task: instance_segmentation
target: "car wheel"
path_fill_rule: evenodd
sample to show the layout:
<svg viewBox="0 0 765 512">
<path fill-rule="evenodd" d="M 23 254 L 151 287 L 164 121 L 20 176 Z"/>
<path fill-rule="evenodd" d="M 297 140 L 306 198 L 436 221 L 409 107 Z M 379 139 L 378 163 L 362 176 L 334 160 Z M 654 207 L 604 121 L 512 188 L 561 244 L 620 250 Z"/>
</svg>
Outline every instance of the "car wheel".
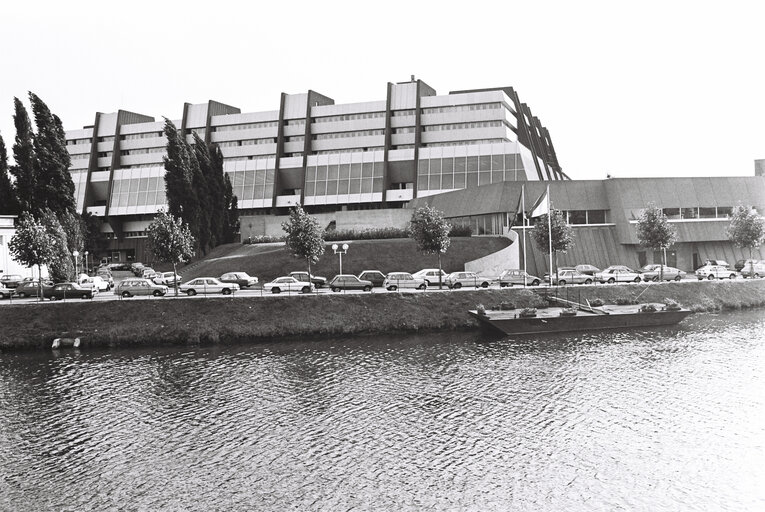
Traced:
<svg viewBox="0 0 765 512">
<path fill-rule="evenodd" d="M 558 285 L 564 286 L 566 285 L 566 281 L 564 280 L 559 280 L 558 283 Z"/>
<path fill-rule="evenodd" d="M 427 286 L 431 286 L 431 285 L 430 281 L 426 279 L 425 282 Z"/>
<path fill-rule="evenodd" d="M 91 298 L 93 297 L 86 294 L 82 294 L 81 298 L 84 300 Z"/>
<path fill-rule="evenodd" d="M 674 281 L 678 282 L 681 281 L 681 275 L 680 277 L 679 275 L 675 277 L 674 280 Z"/>
<path fill-rule="evenodd" d="M 281 292 L 280 288 L 277 287 L 273 287 L 271 290 L 272 293 L 275 294 L 279 294 Z"/>
<path fill-rule="evenodd" d="M 614 284 L 615 283 L 615 279 L 613 278 L 609 278 L 607 282 L 610 284 Z"/>
<path fill-rule="evenodd" d="M 130 293 L 126 291 L 123 291 L 121 294 L 121 295 L 123 298 L 127 298 L 131 297 Z"/>
<path fill-rule="evenodd" d="M 366 292 L 371 292 L 372 287 L 367 285 L 368 286 L 364 286 L 363 291 Z"/>
<path fill-rule="evenodd" d="M 733 280 L 734 279 L 736 278 L 736 275 L 734 274 L 730 274 L 729 279 Z"/>
<path fill-rule="evenodd" d="M 189 289 L 188 291 L 187 289 L 187 295 L 190 296 L 195 296 L 197 292 L 193 289 Z"/>
<path fill-rule="evenodd" d="M 21 292 L 17 294 L 18 298 L 25 298 L 26 296 L 27 295 L 23 292 Z M 2 294 L 0 294 L 0 299 L 4 298 L 4 295 Z"/>
<path fill-rule="evenodd" d="M 451 287 L 454 289 L 458 289 L 462 287 L 462 284 L 458 282 L 456 283 Z"/>
<path fill-rule="evenodd" d="M 760 275 L 757 273 L 755 273 L 753 277 L 756 278 L 760 278 Z M 21 294 L 20 296 L 22 296 Z"/>
<path fill-rule="evenodd" d="M 158 297 L 162 296 L 163 294 L 161 290 L 156 290 L 153 292 L 153 296 Z"/>
<path fill-rule="evenodd" d="M 4 299 L 5 298 L 5 294 L 4 293 L 0 293 L 0 300 Z"/>
<path fill-rule="evenodd" d="M 222 290 L 222 294 L 225 295 L 230 295 L 232 293 L 231 289 L 227 288 L 225 288 Z"/>
<path fill-rule="evenodd" d="M 590 279 L 586 279 L 584 282 L 585 285 L 589 285 L 592 284 L 592 280 Z"/>
<path fill-rule="evenodd" d="M 337 287 L 332 287 L 331 290 L 333 292 L 339 292 L 339 288 Z"/>
<path fill-rule="evenodd" d="M 419 290 L 426 290 L 428 285 L 425 282 L 418 287 Z"/>
<path fill-rule="evenodd" d="M 530 284 L 533 286 L 539 286 L 540 282 L 538 279 L 536 279 Z"/>
<path fill-rule="evenodd" d="M 708 280 L 714 280 L 715 278 L 715 276 L 711 274 L 708 276 Z"/>
<path fill-rule="evenodd" d="M 388 291 L 395 291 L 397 290 L 397 286 L 396 285 L 392 285 L 387 288 Z"/>
<path fill-rule="evenodd" d="M 307 294 L 311 292 L 311 288 L 308 286 L 304 286 L 301 290 L 302 293 Z"/>
<path fill-rule="evenodd" d="M 641 278 L 640 277 L 636 277 L 634 280 L 635 283 L 639 283 L 641 282 Z M 658 277 L 654 280 L 658 281 Z"/>
<path fill-rule="evenodd" d="M 489 283 L 487 282 L 483 282 L 482 284 L 481 282 L 481 287 L 483 288 L 487 288 L 489 287 Z"/>
<path fill-rule="evenodd" d="M 56 301 L 57 299 L 57 298 L 55 295 L 50 297 L 50 301 Z"/>
</svg>

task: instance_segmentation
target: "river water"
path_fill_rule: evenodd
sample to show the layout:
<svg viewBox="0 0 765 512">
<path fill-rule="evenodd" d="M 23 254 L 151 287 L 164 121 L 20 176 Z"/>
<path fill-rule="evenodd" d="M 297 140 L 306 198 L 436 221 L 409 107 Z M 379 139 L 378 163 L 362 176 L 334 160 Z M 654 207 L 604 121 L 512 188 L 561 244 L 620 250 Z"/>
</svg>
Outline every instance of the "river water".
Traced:
<svg viewBox="0 0 765 512">
<path fill-rule="evenodd" d="M 730 511 L 765 510 L 765 312 L 755 311 L 695 315 L 676 327 L 653 330 L 527 337 L 514 340 L 476 331 L 454 333 L 191 349 L 101 350 L 0 354 L 0 510 L 392 510 L 565 510 Z"/>
</svg>

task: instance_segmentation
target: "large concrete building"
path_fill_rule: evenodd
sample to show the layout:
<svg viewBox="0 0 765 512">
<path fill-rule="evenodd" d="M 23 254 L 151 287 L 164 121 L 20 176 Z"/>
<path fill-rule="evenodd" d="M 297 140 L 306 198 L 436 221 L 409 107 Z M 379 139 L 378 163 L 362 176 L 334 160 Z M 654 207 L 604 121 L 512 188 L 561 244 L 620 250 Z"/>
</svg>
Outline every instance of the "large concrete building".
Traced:
<svg viewBox="0 0 765 512">
<path fill-rule="evenodd" d="M 192 133 L 220 146 L 240 209 L 241 237 L 282 234 L 281 223 L 291 206 L 301 204 L 324 225 L 344 229 L 402 226 L 410 219 L 412 207 L 431 202 L 455 223 L 471 223 L 475 234 L 505 234 L 516 240 L 514 263 L 520 264 L 524 232 L 512 219 L 523 185 L 531 201 L 550 183 L 553 207 L 564 210 L 576 236 L 574 249 L 560 259 L 561 264 L 587 262 L 601 267 L 615 262 L 635 266 L 659 260 L 657 256 L 637 246 L 634 223 L 648 202 L 661 206 L 678 229 L 681 240 L 668 253 L 669 263 L 691 270 L 708 258 L 740 259 L 749 255 L 728 242 L 725 232 L 731 207 L 741 202 L 765 211 L 765 164 L 756 162 L 754 176 L 735 178 L 646 178 L 573 181 L 561 169 L 549 133 L 511 87 L 454 91 L 442 96 L 427 84 L 413 78 L 406 83 L 388 83 L 379 100 L 341 105 L 320 93 L 282 94 L 271 111 L 246 113 L 217 101 L 183 105 L 181 119 L 173 121 L 192 142 Z M 166 152 L 162 120 L 121 110 L 110 114 L 96 113 L 93 125 L 66 133 L 79 209 L 103 218 L 102 230 L 111 239 L 108 257 L 115 261 L 145 260 L 145 230 L 156 211 L 166 205 L 163 158 Z M 547 260 L 529 242 L 527 249 L 529 270 L 544 273 Z"/>
<path fill-rule="evenodd" d="M 421 80 L 388 84 L 383 98 L 375 101 L 336 105 L 332 99 L 313 91 L 300 94 L 282 94 L 277 109 L 264 112 L 243 113 L 237 108 L 214 101 L 200 104 L 184 104 L 182 118 L 174 122 L 192 141 L 192 133 L 219 145 L 224 157 L 224 171 L 229 175 L 239 205 L 243 237 L 280 231 L 275 216 L 286 214 L 289 207 L 300 203 L 311 213 L 352 219 L 351 226 L 400 224 L 401 209 L 414 198 L 505 181 L 567 180 L 559 165 L 549 133 L 511 87 L 462 91 L 441 95 Z M 112 238 L 110 256 L 114 260 L 142 259 L 144 232 L 155 212 L 166 204 L 163 159 L 166 152 L 162 121 L 132 112 L 120 111 L 108 114 L 96 113 L 93 125 L 66 132 L 78 209 L 104 218 L 103 231 Z"/>
</svg>

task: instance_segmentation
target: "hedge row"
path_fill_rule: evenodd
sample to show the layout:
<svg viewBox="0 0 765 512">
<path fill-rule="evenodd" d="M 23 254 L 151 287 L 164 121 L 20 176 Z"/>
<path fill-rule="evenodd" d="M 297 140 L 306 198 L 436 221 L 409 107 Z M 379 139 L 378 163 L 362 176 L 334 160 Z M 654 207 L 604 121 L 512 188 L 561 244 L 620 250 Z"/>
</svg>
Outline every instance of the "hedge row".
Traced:
<svg viewBox="0 0 765 512">
<path fill-rule="evenodd" d="M 324 238 L 327 242 L 338 241 L 363 240 L 392 239 L 408 238 L 408 231 L 404 228 L 386 227 L 388 228 L 376 228 L 357 231 L 358 230 L 333 230 L 325 231 Z M 284 236 L 264 236 L 249 237 L 241 242 L 246 245 L 254 244 L 280 242 L 284 242 Z M 459 225 L 453 226 L 450 232 L 450 237 L 468 237 L 472 236 L 472 229 L 468 226 Z"/>
</svg>

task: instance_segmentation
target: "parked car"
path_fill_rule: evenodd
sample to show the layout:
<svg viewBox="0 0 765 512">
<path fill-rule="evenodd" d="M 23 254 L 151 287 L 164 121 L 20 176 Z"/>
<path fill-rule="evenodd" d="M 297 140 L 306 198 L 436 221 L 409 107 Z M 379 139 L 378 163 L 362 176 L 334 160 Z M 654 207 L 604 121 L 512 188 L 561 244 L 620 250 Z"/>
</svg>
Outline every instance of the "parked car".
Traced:
<svg viewBox="0 0 765 512">
<path fill-rule="evenodd" d="M 138 278 L 142 273 L 144 267 L 143 263 L 139 262 L 134 262 L 136 263 L 131 264 L 131 270 L 134 274 Z"/>
<path fill-rule="evenodd" d="M 441 282 L 445 283 L 446 276 L 450 275 L 441 269 L 423 269 L 419 271 L 414 273 L 412 277 L 424 279 L 428 286 L 433 286 L 439 284 L 439 273 L 441 276 Z"/>
<path fill-rule="evenodd" d="M 354 275 L 341 275 L 336 276 L 330 281 L 328 285 L 333 292 L 336 292 L 342 290 L 362 290 L 366 292 L 371 291 L 373 284 L 371 281 L 360 279 Z"/>
<path fill-rule="evenodd" d="M 2 284 L 0 284 L 0 300 L 7 298 L 13 297 L 15 294 L 15 288 L 9 288 Z"/>
<path fill-rule="evenodd" d="M 594 279 L 596 282 L 612 284 L 618 282 L 641 282 L 641 277 L 639 273 L 623 265 L 612 265 L 600 272 L 595 274 Z"/>
<path fill-rule="evenodd" d="M 15 288 L 19 286 L 23 280 L 22 275 L 10 274 L 4 274 L 0 276 L 0 286 L 4 286 L 7 288 Z"/>
<path fill-rule="evenodd" d="M 264 284 L 263 289 L 272 293 L 277 294 L 284 291 L 289 292 L 296 292 L 309 293 L 315 290 L 313 283 L 306 281 L 301 281 L 290 275 L 291 276 L 285 276 L 279 277 L 270 282 Z"/>
<path fill-rule="evenodd" d="M 394 291 L 398 289 L 416 289 L 425 290 L 428 286 L 426 281 L 421 278 L 416 278 L 411 274 L 407 272 L 392 272 L 387 275 L 383 285 L 383 287 L 390 291 Z"/>
<path fill-rule="evenodd" d="M 553 275 L 552 282 L 553 284 L 563 286 L 569 284 L 592 284 L 593 280 L 593 276 L 582 273 L 574 269 L 559 269 L 557 275 Z"/>
<path fill-rule="evenodd" d="M 152 295 L 157 297 L 166 295 L 168 291 L 168 286 L 156 284 L 147 279 L 139 278 L 129 278 L 120 282 L 114 289 L 114 294 L 126 298 L 143 295 Z"/>
<path fill-rule="evenodd" d="M 357 276 L 362 280 L 366 280 L 372 282 L 374 287 L 378 287 L 383 286 L 384 281 L 386 276 L 381 271 L 375 270 L 365 270 Z"/>
<path fill-rule="evenodd" d="M 747 260 L 746 264 L 741 271 L 741 275 L 746 278 L 748 277 L 752 277 L 756 278 L 765 277 L 765 260 Z"/>
<path fill-rule="evenodd" d="M 92 299 L 98 292 L 98 290 L 91 288 L 85 288 L 74 282 L 55 283 L 52 287 L 44 289 L 44 297 L 48 298 L 52 301 L 69 298 L 70 299 L 78 298 L 85 299 Z"/>
<path fill-rule="evenodd" d="M 250 276 L 245 272 L 229 272 L 222 275 L 219 279 L 221 282 L 228 283 L 234 283 L 238 284 L 242 288 L 248 288 L 257 284 L 259 282 L 257 277 Z"/>
<path fill-rule="evenodd" d="M 729 270 L 730 266 L 728 262 L 724 260 L 714 259 L 710 259 L 705 261 L 705 265 L 703 266 L 709 265 L 722 266 Z"/>
<path fill-rule="evenodd" d="M 592 276 L 601 271 L 599 268 L 589 264 L 580 264 L 575 266 L 575 270 L 583 274 L 586 274 Z"/>
<path fill-rule="evenodd" d="M 78 279 L 78 284 L 84 288 L 92 288 L 100 292 L 110 290 L 111 288 L 108 281 L 105 280 L 98 276 L 85 276 L 84 278 Z"/>
<path fill-rule="evenodd" d="M 224 295 L 229 295 L 239 290 L 239 286 L 234 283 L 223 283 L 216 278 L 208 277 L 201 277 L 192 280 L 180 285 L 179 290 L 181 293 L 185 293 L 190 296 L 201 294 L 215 294 L 220 293 Z"/>
<path fill-rule="evenodd" d="M 737 273 L 728 269 L 727 266 L 717 265 L 709 264 L 711 265 L 705 265 L 696 270 L 695 274 L 698 280 L 709 279 L 707 280 L 722 279 L 736 279 Z"/>
<path fill-rule="evenodd" d="M 325 277 L 312 275 L 309 276 L 308 272 L 296 271 L 292 271 L 289 275 L 294 278 L 298 281 L 305 282 L 309 282 L 313 284 L 316 288 L 321 288 L 326 286 L 327 280 Z"/>
<path fill-rule="evenodd" d="M 23 282 L 20 286 L 15 289 L 16 294 L 19 298 L 30 297 L 38 297 L 40 294 L 39 280 L 35 280 L 33 281 L 27 281 Z M 43 297 L 44 295 L 44 290 L 47 288 L 51 288 L 54 284 L 50 281 L 43 281 Z"/>
<path fill-rule="evenodd" d="M 140 277 L 147 279 L 152 279 L 158 274 L 153 268 L 149 267 L 143 267 Z"/>
<path fill-rule="evenodd" d="M 132 266 L 128 263 L 125 262 L 121 263 L 112 263 L 108 264 L 107 268 L 111 271 L 132 271 Z"/>
<path fill-rule="evenodd" d="M 744 266 L 750 262 L 755 261 L 757 260 L 742 259 L 738 259 L 734 265 L 734 269 L 739 272 L 741 271 Z"/>
<path fill-rule="evenodd" d="M 642 279 L 647 282 L 652 281 L 657 282 L 661 279 L 662 269 L 660 264 L 648 264 L 640 269 Z M 663 266 L 663 280 L 668 281 L 680 281 L 687 273 L 672 266 Z"/>
<path fill-rule="evenodd" d="M 155 284 L 175 287 L 182 282 L 182 276 L 173 272 L 162 272 L 157 274 L 151 279 Z"/>
<path fill-rule="evenodd" d="M 99 271 L 96 275 L 105 281 L 109 284 L 109 289 L 115 288 L 114 287 L 114 280 L 112 276 L 111 272 L 101 272 Z"/>
<path fill-rule="evenodd" d="M 463 287 L 488 288 L 491 280 L 485 277 L 480 276 L 474 272 L 465 271 L 455 272 L 449 274 L 443 282 L 451 289 L 458 289 Z"/>
<path fill-rule="evenodd" d="M 521 285 L 538 286 L 542 282 L 540 278 L 529 274 L 526 271 L 517 269 L 509 269 L 503 271 L 497 279 L 496 281 L 499 283 L 500 287 L 510 287 L 514 285 Z"/>
</svg>

